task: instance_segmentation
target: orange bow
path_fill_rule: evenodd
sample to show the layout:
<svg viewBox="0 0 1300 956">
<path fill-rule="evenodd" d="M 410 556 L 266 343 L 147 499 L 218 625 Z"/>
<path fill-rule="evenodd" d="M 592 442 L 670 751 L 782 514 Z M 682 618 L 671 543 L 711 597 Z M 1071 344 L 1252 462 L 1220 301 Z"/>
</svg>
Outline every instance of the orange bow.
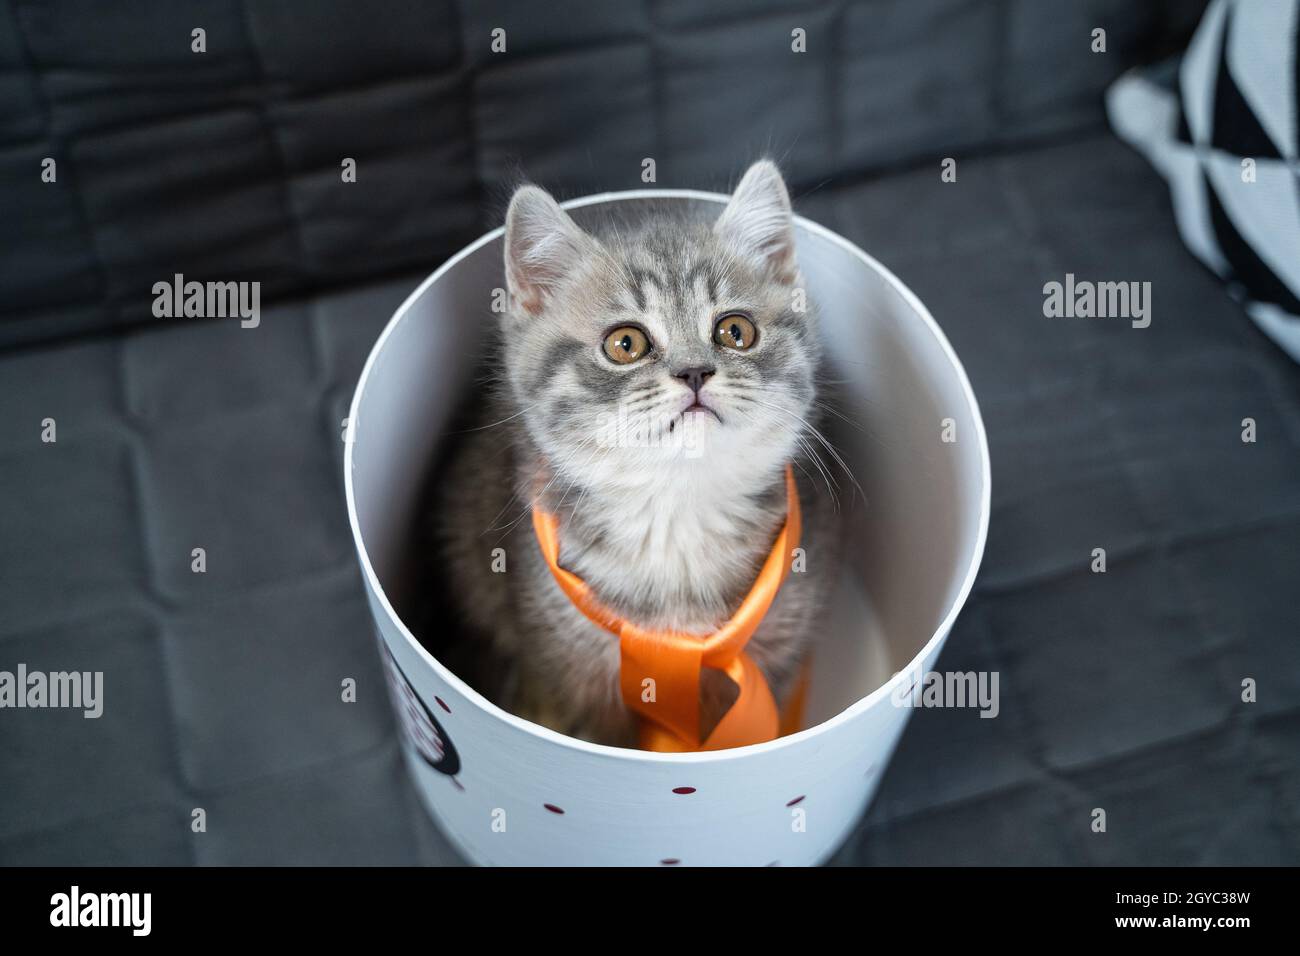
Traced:
<svg viewBox="0 0 1300 956">
<path fill-rule="evenodd" d="M 734 615 L 717 631 L 707 637 L 641 628 L 602 606 L 582 579 L 559 565 L 558 519 L 534 506 L 533 525 L 542 553 L 558 585 L 585 616 L 621 639 L 620 688 L 625 705 L 641 716 L 641 749 L 663 752 L 725 749 L 773 740 L 783 730 L 774 697 L 757 665 L 744 648 L 763 619 L 789 571 L 793 551 L 799 546 L 801 523 L 799 501 L 792 469 L 786 468 L 787 518 L 753 585 Z M 738 696 L 706 739 L 700 736 L 700 677 L 703 666 L 721 670 L 739 687 Z"/>
</svg>

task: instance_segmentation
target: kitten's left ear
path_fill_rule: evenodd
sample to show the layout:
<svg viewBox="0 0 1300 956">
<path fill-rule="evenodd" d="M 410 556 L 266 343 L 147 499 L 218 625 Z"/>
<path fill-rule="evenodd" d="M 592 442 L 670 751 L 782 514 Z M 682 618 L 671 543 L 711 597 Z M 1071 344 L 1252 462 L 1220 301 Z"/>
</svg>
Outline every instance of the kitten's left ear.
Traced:
<svg viewBox="0 0 1300 956">
<path fill-rule="evenodd" d="M 714 227 L 715 233 L 731 245 L 739 253 L 770 272 L 780 282 L 793 284 L 797 277 L 794 249 L 794 233 L 791 204 L 785 184 L 777 166 L 769 160 L 759 160 L 747 170 Z"/>
</svg>

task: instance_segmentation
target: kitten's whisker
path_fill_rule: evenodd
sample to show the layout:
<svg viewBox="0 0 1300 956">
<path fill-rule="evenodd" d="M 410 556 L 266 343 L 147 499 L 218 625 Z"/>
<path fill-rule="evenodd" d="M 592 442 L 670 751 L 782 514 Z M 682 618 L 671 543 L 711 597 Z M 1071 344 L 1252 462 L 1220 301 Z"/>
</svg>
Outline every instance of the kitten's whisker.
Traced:
<svg viewBox="0 0 1300 956">
<path fill-rule="evenodd" d="M 514 414 L 507 417 L 491 423 L 451 432 L 448 434 L 463 434 L 485 430 L 496 427 L 521 416 L 527 413 L 528 409 L 526 408 Z"/>
<path fill-rule="evenodd" d="M 866 496 L 858 481 L 840 453 L 819 430 L 805 419 L 791 411 L 773 403 L 764 402 L 759 399 L 753 399 L 759 404 L 790 416 L 804 425 L 810 435 L 819 441 L 852 482 L 857 492 L 861 494 L 865 503 Z"/>
<path fill-rule="evenodd" d="M 552 466 L 553 474 L 549 481 L 534 495 L 530 504 L 535 505 L 541 502 L 545 497 L 547 492 L 565 473 L 568 468 L 581 452 L 588 450 L 592 445 L 597 444 L 595 436 L 587 435 L 557 463 Z M 584 459 L 583 467 L 590 463 L 598 453 L 600 449 L 596 449 Z"/>
<path fill-rule="evenodd" d="M 530 513 L 532 508 L 540 501 L 547 491 L 563 473 L 562 469 L 589 445 L 595 441 L 595 436 L 587 436 L 565 455 L 560 465 L 554 468 L 552 477 L 530 502 L 521 502 L 520 494 L 516 491 L 482 534 L 495 530 L 503 530 L 500 538 L 504 538 L 519 522 L 522 518 Z M 496 524 L 517 500 L 524 505 L 520 514 L 502 529 Z"/>
<path fill-rule="evenodd" d="M 845 415 L 829 402 L 818 399 L 814 399 L 811 404 L 820 411 L 835 417 L 859 431 L 868 432 L 867 426 Z M 767 386 L 758 386 L 753 390 L 775 395 L 787 394 L 781 390 Z"/>
<path fill-rule="evenodd" d="M 815 399 L 814 404 L 818 409 L 835 417 L 858 430 L 866 432 L 866 426 L 848 417 L 840 412 L 828 403 Z"/>
<path fill-rule="evenodd" d="M 579 479 L 576 477 L 569 481 L 565 489 L 554 510 L 558 512 L 563 508 L 569 494 L 579 483 Z M 598 446 L 584 461 L 578 472 L 584 471 L 599 454 L 601 450 Z M 583 491 L 579 498 L 579 502 L 589 489 L 591 485 L 587 484 L 583 486 Z M 570 514 L 576 514 L 576 505 L 570 509 Z"/>
<path fill-rule="evenodd" d="M 658 394 L 634 401 L 630 401 L 621 407 L 621 411 L 625 414 L 633 413 L 654 405 L 658 403 L 660 397 Z"/>
<path fill-rule="evenodd" d="M 823 481 L 828 495 L 831 499 L 836 511 L 839 511 L 838 485 L 829 472 L 817 451 L 801 436 L 797 436 L 797 440 L 806 455 L 816 468 Z"/>
</svg>

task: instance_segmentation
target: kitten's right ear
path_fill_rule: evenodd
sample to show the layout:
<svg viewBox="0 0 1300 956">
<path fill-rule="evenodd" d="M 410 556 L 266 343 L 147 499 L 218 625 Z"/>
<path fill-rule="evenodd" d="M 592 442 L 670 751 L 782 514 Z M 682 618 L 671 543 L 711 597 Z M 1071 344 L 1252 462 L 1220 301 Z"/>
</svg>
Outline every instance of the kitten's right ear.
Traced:
<svg viewBox="0 0 1300 956">
<path fill-rule="evenodd" d="M 595 240 L 581 229 L 546 191 L 532 185 L 524 185 L 516 191 L 510 203 L 505 223 L 505 271 L 510 295 L 527 313 L 538 314 L 561 280 L 573 270 L 582 258 L 595 252 Z"/>
</svg>

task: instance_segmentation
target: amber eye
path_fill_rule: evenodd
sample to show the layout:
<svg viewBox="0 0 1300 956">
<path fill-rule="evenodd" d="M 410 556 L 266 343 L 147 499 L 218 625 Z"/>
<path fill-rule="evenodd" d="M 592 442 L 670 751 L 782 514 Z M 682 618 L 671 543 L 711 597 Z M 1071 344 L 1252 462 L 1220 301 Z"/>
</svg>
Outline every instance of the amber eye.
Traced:
<svg viewBox="0 0 1300 956">
<path fill-rule="evenodd" d="M 644 357 L 650 350 L 650 342 L 644 331 L 634 326 L 623 326 L 615 329 L 608 333 L 604 342 L 604 351 L 611 360 L 618 364 L 630 364 Z"/>
<path fill-rule="evenodd" d="M 714 339 L 716 343 L 727 348 L 738 350 L 747 350 L 753 346 L 757 337 L 757 330 L 750 318 L 738 313 L 723 315 L 715 324 Z"/>
</svg>

